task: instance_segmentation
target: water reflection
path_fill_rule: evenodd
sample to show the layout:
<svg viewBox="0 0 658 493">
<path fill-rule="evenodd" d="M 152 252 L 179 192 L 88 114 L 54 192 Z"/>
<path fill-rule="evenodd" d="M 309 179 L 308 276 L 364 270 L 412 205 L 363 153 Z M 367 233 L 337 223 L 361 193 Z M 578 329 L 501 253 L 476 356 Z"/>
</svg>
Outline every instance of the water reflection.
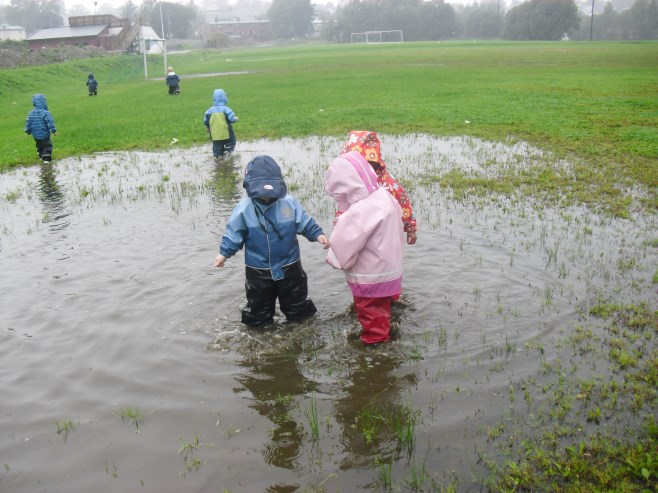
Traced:
<svg viewBox="0 0 658 493">
<path fill-rule="evenodd" d="M 57 171 L 55 166 L 51 163 L 41 163 L 39 179 L 39 197 L 44 209 L 43 214 L 43 222 L 50 224 L 50 229 L 54 231 L 60 230 L 66 228 L 70 225 L 70 211 L 66 210 L 65 191 L 57 181 Z"/>
<path fill-rule="evenodd" d="M 316 388 L 316 383 L 304 376 L 300 368 L 299 358 L 303 351 L 302 343 L 298 340 L 290 338 L 284 343 L 284 347 L 277 347 L 266 352 L 256 352 L 246 356 L 238 365 L 248 370 L 235 377 L 237 381 L 252 394 L 253 398 L 250 407 L 269 419 L 275 426 L 270 431 L 269 443 L 265 444 L 263 452 L 265 462 L 270 465 L 292 470 L 298 466 L 297 461 L 300 455 L 300 449 L 305 438 L 303 424 L 293 418 L 293 411 L 298 407 L 294 397 L 310 393 Z"/>
<path fill-rule="evenodd" d="M 207 148 L 177 153 L 127 153 L 102 155 L 0 174 L 0 272 L 0 351 L 3 398 L 1 453 L 7 468 L 0 483 L 13 493 L 33 493 L 35 484 L 52 486 L 59 491 L 130 490 L 117 485 L 144 484 L 143 490 L 188 493 L 211 490 L 250 491 L 356 491 L 374 490 L 381 464 L 391 464 L 394 482 L 389 491 L 409 491 L 414 465 L 427 464 L 428 479 L 417 490 L 439 490 L 441 478 L 454 473 L 459 491 L 474 491 L 464 482 L 481 472 L 481 457 L 502 457 L 503 438 L 490 441 L 486 430 L 518 423 L 519 436 L 542 432 L 542 422 L 551 424 L 543 389 L 561 385 L 565 361 L 577 365 L 580 378 L 597 380 L 597 369 L 609 365 L 601 320 L 588 317 L 588 309 L 605 299 L 616 305 L 646 303 L 655 311 L 657 298 L 652 280 L 658 260 L 656 215 L 619 220 L 575 207 L 549 207 L 538 197 L 456 196 L 436 181 L 461 167 L 458 157 L 480 164 L 492 176 L 533 164 L 523 156 L 522 162 L 472 141 L 461 151 L 458 140 L 445 152 L 441 140 L 425 137 L 387 137 L 387 148 L 394 149 L 396 178 L 409 184 L 424 235 L 418 244 L 405 252 L 405 291 L 411 304 L 399 318 L 399 337 L 372 352 L 343 334 L 359 325 L 351 314 L 340 315 L 350 302 L 342 276 L 324 270 L 324 255 L 309 246 L 308 263 L 316 271 L 311 288 L 321 307 L 313 330 L 305 327 L 259 335 L 245 328 L 233 315 L 244 300 L 242 264 L 218 276 L 205 276 L 219 237 L 202 222 L 221 223 L 242 191 L 240 170 L 206 161 Z M 322 176 L 336 149 L 334 140 L 291 140 L 250 143 L 255 152 L 281 156 L 298 198 L 329 228 L 334 204 L 322 192 Z M 177 444 L 196 435 L 210 446 L 199 451 L 199 459 L 209 461 L 182 481 Z M 411 413 L 422 412 L 415 426 L 415 458 L 384 419 Z M 147 413 L 144 434 L 136 434 L 116 416 L 117 406 L 139 407 Z M 55 420 L 72 418 L 78 426 L 66 445 L 56 433 Z M 575 353 L 571 333 L 590 333 L 594 352 Z M 312 436 L 307 412 L 315 394 L 321 426 L 318 439 Z M 66 208 L 71 211 L 70 226 L 57 234 L 50 231 Z M 218 354 L 200 352 L 216 329 Z M 518 384 L 537 379 L 523 398 Z M 179 204 L 201 188 L 207 193 L 192 197 L 188 208 Z M 520 417 L 538 413 L 537 419 L 525 425 Z M 218 426 L 213 411 L 221 409 L 223 424 Z M 145 319 L 149 330 L 133 330 Z M 62 471 L 90 471 L 63 476 Z M 44 252 L 44 237 L 53 244 Z M 380 417 L 366 427 L 368 416 Z M 585 407 L 573 409 L 583 417 Z"/>
<path fill-rule="evenodd" d="M 365 348 L 349 362 L 351 368 L 340 398 L 336 401 L 334 407 L 336 420 L 342 425 L 342 441 L 347 455 L 340 465 L 342 470 L 372 466 L 375 461 L 388 462 L 393 458 L 397 459 L 406 450 L 410 449 L 414 442 L 405 442 L 401 434 L 407 426 L 413 426 L 414 411 L 400 402 L 400 395 L 404 389 L 416 385 L 417 377 L 413 371 L 399 376 L 398 371 L 404 362 L 404 356 L 388 350 L 386 346 L 376 348 Z"/>
<path fill-rule="evenodd" d="M 221 207 L 223 211 L 228 204 L 232 208 L 241 197 L 242 183 L 242 176 L 239 169 L 229 163 L 215 163 L 210 184 L 212 191 L 212 199 L 215 207 Z"/>
</svg>

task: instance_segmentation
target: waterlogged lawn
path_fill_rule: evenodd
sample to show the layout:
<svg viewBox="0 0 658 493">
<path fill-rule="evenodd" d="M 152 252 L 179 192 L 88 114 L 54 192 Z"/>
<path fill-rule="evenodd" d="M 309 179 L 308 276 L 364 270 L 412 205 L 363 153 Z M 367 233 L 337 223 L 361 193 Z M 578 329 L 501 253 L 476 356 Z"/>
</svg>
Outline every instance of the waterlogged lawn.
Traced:
<svg viewBox="0 0 658 493">
<path fill-rule="evenodd" d="M 0 267 L 5 281 L 0 284 L 0 355 L 9 371 L 3 376 L 4 410 L 0 417 L 0 455 L 5 465 L 0 484 L 17 493 L 32 492 L 35 484 L 62 491 L 133 490 L 196 492 L 208 485 L 223 491 L 542 491 L 653 491 L 657 488 L 658 308 L 656 304 L 658 244 L 656 217 L 641 207 L 644 190 L 631 191 L 628 217 L 615 217 L 588 207 L 554 201 L 552 191 L 484 192 L 439 182 L 437 175 L 503 182 L 549 168 L 556 178 L 572 176 L 575 164 L 527 143 L 494 143 L 469 137 L 439 139 L 424 134 L 380 135 L 389 167 L 409 188 L 420 226 L 419 244 L 405 249 L 404 297 L 394 311 L 395 336 L 389 345 L 372 350 L 361 347 L 343 276 L 325 266 L 323 250 L 302 241 L 303 261 L 319 314 L 307 323 L 286 325 L 281 319 L 271 331 L 248 330 L 240 322 L 239 308 L 244 301 L 244 266 L 238 255 L 221 271 L 210 266 L 227 217 L 242 194 L 240 172 L 253 154 L 268 153 L 280 162 L 290 189 L 328 231 L 334 214 L 333 201 L 322 192 L 322 173 L 343 143 L 341 138 L 242 141 L 231 165 L 217 165 L 210 157 L 210 147 L 168 146 L 166 152 L 101 153 L 0 174 Z"/>
<path fill-rule="evenodd" d="M 647 191 L 640 204 L 654 211 L 657 205 L 655 191 L 658 184 L 658 67 L 655 62 L 657 43 L 569 43 L 444 42 L 440 43 L 407 43 L 391 46 L 359 45 L 320 45 L 228 51 L 204 50 L 168 55 L 168 61 L 183 78 L 181 97 L 168 97 L 163 80 L 163 58 L 149 56 L 146 81 L 141 58 L 125 56 L 78 60 L 52 66 L 4 71 L 0 86 L 0 147 L 3 168 L 35 162 L 32 140 L 20 133 L 34 92 L 45 92 L 61 134 L 55 141 L 55 158 L 124 149 L 163 150 L 174 137 L 184 147 L 208 142 L 201 120 L 216 87 L 226 89 L 230 105 L 241 118 L 235 129 L 239 139 L 346 135 L 350 129 L 365 128 L 392 134 L 423 133 L 440 136 L 472 136 L 495 142 L 525 141 L 573 162 L 573 174 L 565 180 L 548 168 L 524 175 L 519 173 L 505 183 L 487 180 L 472 182 L 460 173 L 434 178 L 443 183 L 450 180 L 463 190 L 506 192 L 510 185 L 530 195 L 539 190 L 567 203 L 585 203 L 626 218 L 629 213 L 629 190 L 639 185 Z M 88 72 L 93 70 L 101 84 L 99 98 L 88 98 L 84 83 Z"/>
</svg>

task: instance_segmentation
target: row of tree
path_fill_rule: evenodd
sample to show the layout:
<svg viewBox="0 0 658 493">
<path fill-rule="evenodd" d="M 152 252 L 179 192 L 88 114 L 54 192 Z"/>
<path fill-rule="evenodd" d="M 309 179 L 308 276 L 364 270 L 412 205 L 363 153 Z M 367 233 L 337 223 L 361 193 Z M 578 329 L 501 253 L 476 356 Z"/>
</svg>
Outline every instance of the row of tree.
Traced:
<svg viewBox="0 0 658 493">
<path fill-rule="evenodd" d="M 456 7 L 441 0 L 350 0 L 347 4 L 338 8 L 334 13 L 322 15 L 322 37 L 329 42 L 350 42 L 352 32 L 402 30 L 406 41 L 421 40 L 435 40 L 459 38 L 502 38 L 520 40 L 600 39 L 658 39 L 658 9 L 657 0 L 635 0 L 630 9 L 617 13 L 608 1 L 602 14 L 592 16 L 580 11 L 574 0 L 528 0 L 506 11 L 505 6 L 500 0 L 492 0 Z M 273 25 L 275 35 L 280 38 L 302 37 L 312 32 L 313 8 L 311 0 L 274 0 L 268 13 Z"/>
<path fill-rule="evenodd" d="M 454 6 L 442 0 L 351 0 L 333 12 L 321 10 L 321 37 L 330 42 L 350 42 L 352 33 L 372 31 L 402 30 L 406 41 L 451 39 L 460 38 L 531 40 L 587 39 L 624 40 L 658 39 L 658 0 L 635 0 L 630 9 L 617 13 L 608 1 L 602 13 L 591 16 L 579 11 L 574 0 L 527 0 L 506 11 L 502 0 L 486 0 L 466 6 Z M 196 28 L 203 20 L 199 10 L 191 0 L 186 4 L 145 0 L 139 6 L 128 0 L 121 8 L 120 16 L 134 20 L 139 17 L 148 22 L 163 38 L 193 38 Z M 263 18 L 271 19 L 274 36 L 278 39 L 304 38 L 314 32 L 313 21 L 317 15 L 312 0 L 273 0 Z M 29 34 L 39 28 L 63 26 L 64 22 L 61 0 L 10 0 L 10 5 L 1 8 L 0 19 L 4 23 L 23 26 Z"/>
</svg>

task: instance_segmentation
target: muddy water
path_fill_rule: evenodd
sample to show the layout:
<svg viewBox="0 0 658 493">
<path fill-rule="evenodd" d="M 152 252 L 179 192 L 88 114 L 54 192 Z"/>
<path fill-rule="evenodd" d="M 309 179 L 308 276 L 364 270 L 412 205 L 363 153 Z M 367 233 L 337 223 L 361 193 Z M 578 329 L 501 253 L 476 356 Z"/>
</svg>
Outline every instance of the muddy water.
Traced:
<svg viewBox="0 0 658 493">
<path fill-rule="evenodd" d="M 351 491 L 381 487 L 389 474 L 393 487 L 406 491 L 415 476 L 429 492 L 458 479 L 461 491 L 479 490 L 476 480 L 487 475 L 476 451 L 487 447 L 486 429 L 509 416 L 509 383 L 540 371 L 542 362 L 556 357 L 555 341 L 578 324 L 588 324 L 586 309 L 598 299 L 657 303 L 651 280 L 658 259 L 647 243 L 656 233 L 655 218 L 612 219 L 573 207 L 560 209 L 542 205 L 538 198 L 500 198 L 489 196 L 458 201 L 430 180 L 455 168 L 490 177 L 545 163 L 550 157 L 523 144 L 503 145 L 468 139 L 435 139 L 416 135 L 404 137 L 383 136 L 384 155 L 393 174 L 409 186 L 420 229 L 418 245 L 406 247 L 403 303 L 395 307 L 396 336 L 392 343 L 375 350 L 363 348 L 356 337 L 358 325 L 349 310 L 350 296 L 341 273 L 326 266 L 321 246 L 302 241 L 303 262 L 319 314 L 307 323 L 287 324 L 281 318 L 271 331 L 248 330 L 240 322 L 239 308 L 244 302 L 243 254 L 230 259 L 223 270 L 211 268 L 223 228 L 233 206 L 242 196 L 240 171 L 255 154 L 270 154 L 282 165 L 290 190 L 329 233 L 334 204 L 322 192 L 323 170 L 340 149 L 342 140 L 324 139 L 242 142 L 231 164 L 216 165 L 209 157 L 210 147 L 143 153 L 103 154 L 0 174 L 0 463 L 0 490 L 15 492 L 232 492 Z M 413 438 L 402 440 L 394 416 Z M 568 174 L 568 162 L 550 163 Z"/>
</svg>

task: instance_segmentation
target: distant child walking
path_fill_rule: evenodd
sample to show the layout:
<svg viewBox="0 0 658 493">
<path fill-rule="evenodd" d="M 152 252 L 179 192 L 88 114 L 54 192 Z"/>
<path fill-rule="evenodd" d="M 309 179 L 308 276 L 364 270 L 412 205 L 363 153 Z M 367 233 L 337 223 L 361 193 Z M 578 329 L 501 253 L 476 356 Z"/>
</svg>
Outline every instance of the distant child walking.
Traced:
<svg viewBox="0 0 658 493">
<path fill-rule="evenodd" d="M 168 69 L 168 73 L 165 79 L 165 82 L 168 87 L 168 95 L 180 95 L 180 79 L 178 75 L 174 72 L 173 67 L 169 66 Z"/>
<path fill-rule="evenodd" d="M 34 94 L 32 100 L 34 108 L 28 115 L 26 120 L 25 133 L 32 136 L 35 140 L 38 156 L 45 163 L 49 163 L 52 159 L 52 155 L 53 145 L 50 136 L 56 136 L 57 132 L 54 120 L 48 108 L 45 96 L 42 94 Z"/>
<path fill-rule="evenodd" d="M 98 83 L 96 79 L 94 77 L 93 73 L 89 73 L 88 78 L 86 84 L 88 88 L 88 95 L 91 96 L 96 96 L 97 94 Z"/>
<path fill-rule="evenodd" d="M 240 201 L 231 214 L 214 263 L 214 267 L 223 267 L 226 261 L 244 247 L 245 251 L 246 277 L 245 284 L 247 303 L 242 310 L 242 323 L 252 326 L 260 326 L 273 322 L 277 297 L 281 310 L 288 320 L 301 320 L 314 314 L 317 310 L 312 300 L 308 298 L 307 275 L 303 269 L 297 235 L 302 235 L 312 242 L 320 242 L 326 250 L 330 245 L 320 226 L 306 212 L 298 200 L 289 194 L 279 166 L 274 159 L 268 156 L 256 156 L 247 165 L 243 185 L 248 196 Z"/>
<path fill-rule="evenodd" d="M 226 106 L 228 100 L 225 91 L 221 89 L 214 90 L 212 101 L 213 105 L 205 112 L 203 123 L 212 140 L 212 148 L 214 157 L 219 160 L 228 159 L 235 149 L 236 145 L 236 138 L 233 127 L 233 123 L 237 122 L 239 119 L 232 109 Z"/>
<path fill-rule="evenodd" d="M 351 151 L 355 151 L 362 155 L 370 164 L 377 174 L 377 180 L 380 185 L 388 190 L 396 199 L 399 203 L 402 209 L 402 220 L 407 237 L 407 243 L 411 245 L 415 244 L 417 239 L 416 228 L 416 220 L 413 214 L 413 208 L 407 193 L 403 187 L 388 171 L 385 163 L 382 158 L 380 141 L 375 131 L 351 131 L 345 144 L 342 153 L 346 153 Z"/>
<path fill-rule="evenodd" d="M 400 219 L 402 212 L 400 205 L 387 190 L 379 186 L 376 173 L 363 156 L 357 152 L 349 152 L 335 159 L 325 174 L 325 191 L 335 199 L 340 212 L 331 235 L 327 263 L 333 267 L 344 271 L 345 277 L 353 296 L 356 315 L 363 329 L 359 337 L 364 344 L 374 344 L 390 340 L 391 302 L 400 296 L 402 283 L 404 236 L 403 225 Z"/>
</svg>

